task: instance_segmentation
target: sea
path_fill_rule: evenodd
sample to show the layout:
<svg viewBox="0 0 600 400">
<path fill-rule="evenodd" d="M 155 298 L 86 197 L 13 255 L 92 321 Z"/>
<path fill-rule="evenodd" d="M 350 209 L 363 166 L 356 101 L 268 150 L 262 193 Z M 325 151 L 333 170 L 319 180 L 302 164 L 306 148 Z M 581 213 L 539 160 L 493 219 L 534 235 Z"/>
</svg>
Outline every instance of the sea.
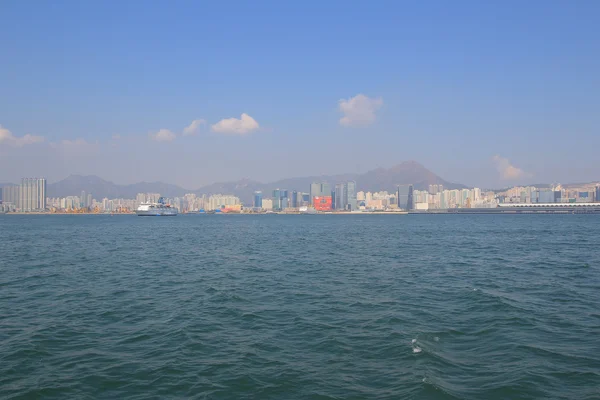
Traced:
<svg viewBox="0 0 600 400">
<path fill-rule="evenodd" d="M 186 215 L 145 218 L 117 215 L 0 215 L 0 399 L 600 399 L 600 215 Z"/>
</svg>

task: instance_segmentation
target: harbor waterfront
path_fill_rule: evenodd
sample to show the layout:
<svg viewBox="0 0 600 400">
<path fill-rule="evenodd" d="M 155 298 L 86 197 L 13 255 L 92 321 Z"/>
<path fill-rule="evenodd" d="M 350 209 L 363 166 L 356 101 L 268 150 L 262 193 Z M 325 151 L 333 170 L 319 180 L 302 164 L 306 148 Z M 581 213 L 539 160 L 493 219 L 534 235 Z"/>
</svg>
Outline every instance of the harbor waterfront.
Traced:
<svg viewBox="0 0 600 400">
<path fill-rule="evenodd" d="M 108 215 L 52 216 L 20 215 L 0 217 L 0 271 L 0 387 L 5 398 L 148 398 L 238 398 L 293 399 L 309 398 L 438 399 L 595 399 L 599 397 L 600 341 L 596 340 L 600 323 L 600 215 L 466 215 L 372 216 L 339 215 L 334 217 L 242 215 L 165 218 L 112 218 Z"/>
</svg>

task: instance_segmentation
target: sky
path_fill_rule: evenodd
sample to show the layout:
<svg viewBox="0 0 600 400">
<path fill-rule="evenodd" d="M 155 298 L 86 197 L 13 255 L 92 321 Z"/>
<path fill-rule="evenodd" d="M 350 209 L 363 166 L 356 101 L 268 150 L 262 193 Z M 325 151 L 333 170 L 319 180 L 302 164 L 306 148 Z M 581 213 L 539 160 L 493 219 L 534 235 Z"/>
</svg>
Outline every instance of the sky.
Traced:
<svg viewBox="0 0 600 400">
<path fill-rule="evenodd" d="M 122 184 L 144 181 L 164 181 L 192 189 L 211 183 L 248 178 L 264 182 L 299 176 L 360 172 L 415 159 L 446 180 L 486 188 L 531 183 L 563 183 L 599 180 L 600 110 L 600 1 L 384 1 L 304 2 L 258 1 L 177 2 L 107 1 L 100 2 L 7 0 L 0 2 L 0 182 L 17 182 L 24 176 L 44 176 L 52 183 L 73 174 L 92 174 Z"/>
</svg>

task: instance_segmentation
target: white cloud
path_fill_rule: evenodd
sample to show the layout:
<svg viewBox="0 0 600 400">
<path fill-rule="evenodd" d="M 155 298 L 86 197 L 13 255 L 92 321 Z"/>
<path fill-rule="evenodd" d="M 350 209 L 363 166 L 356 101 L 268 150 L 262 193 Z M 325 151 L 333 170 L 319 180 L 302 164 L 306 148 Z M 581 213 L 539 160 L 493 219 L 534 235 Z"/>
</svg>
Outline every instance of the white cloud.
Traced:
<svg viewBox="0 0 600 400">
<path fill-rule="evenodd" d="M 516 180 L 521 178 L 530 177 L 530 174 L 515 166 L 511 164 L 509 160 L 498 155 L 492 156 L 492 158 L 497 170 L 500 174 L 501 178 L 505 180 Z"/>
<path fill-rule="evenodd" d="M 206 124 L 206 121 L 203 119 L 197 119 L 192 121 L 190 125 L 183 129 L 183 136 L 191 136 L 197 134 L 199 130 L 202 125 Z"/>
<path fill-rule="evenodd" d="M 158 132 L 149 134 L 150 138 L 155 141 L 172 141 L 177 137 L 174 133 L 167 129 L 162 128 Z"/>
<path fill-rule="evenodd" d="M 243 135 L 251 132 L 259 128 L 259 123 L 247 114 L 243 113 L 240 119 L 233 118 L 223 119 L 217 123 L 211 126 L 211 128 L 214 132 L 221 133 L 229 133 Z"/>
<path fill-rule="evenodd" d="M 28 134 L 21 137 L 14 136 L 9 130 L 4 128 L 0 124 L 0 145 L 5 144 L 9 146 L 16 147 L 21 147 L 27 145 L 43 142 L 44 138 L 40 136 L 36 136 Z"/>
<path fill-rule="evenodd" d="M 383 98 L 370 98 L 362 94 L 359 94 L 354 97 L 347 99 L 343 99 L 339 100 L 339 111 L 345 115 L 338 122 L 343 126 L 362 126 L 372 124 L 376 119 L 376 112 L 383 104 Z"/>
</svg>

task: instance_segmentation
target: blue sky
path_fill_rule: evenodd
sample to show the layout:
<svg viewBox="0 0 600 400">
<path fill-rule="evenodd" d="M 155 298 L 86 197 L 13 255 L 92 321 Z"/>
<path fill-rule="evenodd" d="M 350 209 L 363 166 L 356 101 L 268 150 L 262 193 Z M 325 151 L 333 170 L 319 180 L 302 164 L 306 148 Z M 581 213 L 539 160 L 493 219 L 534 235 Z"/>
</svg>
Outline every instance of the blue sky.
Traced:
<svg viewBox="0 0 600 400">
<path fill-rule="evenodd" d="M 295 176 L 365 171 L 378 167 L 388 167 L 405 160 L 416 160 L 448 180 L 485 187 L 532 182 L 565 182 L 599 180 L 598 157 L 600 142 L 600 3 L 595 1 L 411 2 L 149 2 L 3 1 L 0 10 L 0 181 L 17 181 L 22 176 L 45 176 L 52 182 L 72 174 L 94 174 L 121 183 L 158 179 L 193 188 L 216 181 L 250 178 L 266 181 Z M 204 120 L 188 136 L 182 132 L 195 120 Z M 252 120 L 236 122 L 244 113 Z"/>
</svg>

